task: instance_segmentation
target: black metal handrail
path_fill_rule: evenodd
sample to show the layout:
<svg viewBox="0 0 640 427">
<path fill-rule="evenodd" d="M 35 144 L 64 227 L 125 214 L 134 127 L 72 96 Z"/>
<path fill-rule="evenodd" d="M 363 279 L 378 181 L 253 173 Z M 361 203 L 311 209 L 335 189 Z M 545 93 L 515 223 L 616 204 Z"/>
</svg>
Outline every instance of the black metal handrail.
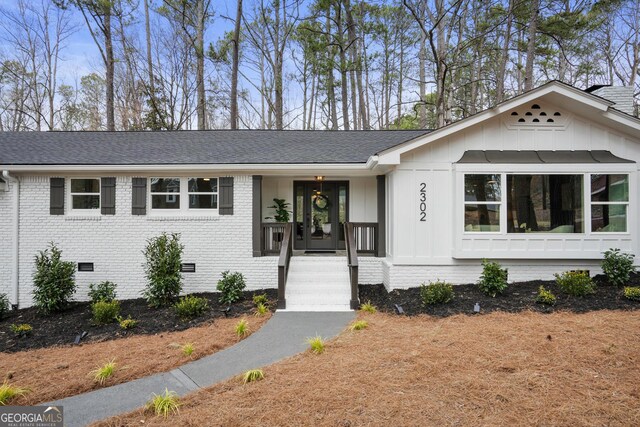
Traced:
<svg viewBox="0 0 640 427">
<path fill-rule="evenodd" d="M 350 280 L 351 292 L 351 298 L 350 303 L 351 309 L 355 310 L 359 308 L 358 281 L 358 261 L 357 248 L 355 242 L 354 223 L 345 222 L 344 226 L 345 232 L 346 249 Z"/>
<path fill-rule="evenodd" d="M 284 227 L 284 233 L 282 241 L 278 263 L 278 298 L 277 309 L 286 309 L 286 305 L 285 292 L 290 262 L 293 250 L 292 227 L 292 223 L 286 223 Z"/>
</svg>

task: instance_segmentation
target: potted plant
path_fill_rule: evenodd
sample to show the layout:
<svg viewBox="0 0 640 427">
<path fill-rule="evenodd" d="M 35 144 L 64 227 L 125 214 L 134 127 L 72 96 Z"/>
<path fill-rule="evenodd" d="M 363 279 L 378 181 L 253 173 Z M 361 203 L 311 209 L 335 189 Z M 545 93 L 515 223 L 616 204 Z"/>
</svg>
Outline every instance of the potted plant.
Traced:
<svg viewBox="0 0 640 427">
<path fill-rule="evenodd" d="M 273 217 L 265 217 L 265 219 L 274 219 L 278 223 L 287 223 L 290 221 L 290 217 L 291 211 L 287 209 L 292 205 L 284 199 L 273 198 L 274 205 L 267 207 L 275 210 Z M 283 232 L 279 231 L 273 231 L 273 238 L 275 242 L 281 242 L 283 238 Z"/>
</svg>

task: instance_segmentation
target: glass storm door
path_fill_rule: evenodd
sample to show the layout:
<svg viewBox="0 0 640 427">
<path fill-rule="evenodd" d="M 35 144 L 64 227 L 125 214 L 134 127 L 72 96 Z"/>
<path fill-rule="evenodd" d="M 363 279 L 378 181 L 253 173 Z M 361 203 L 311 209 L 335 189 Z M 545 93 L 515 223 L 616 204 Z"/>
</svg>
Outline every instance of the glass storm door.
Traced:
<svg viewBox="0 0 640 427">
<path fill-rule="evenodd" d="M 294 207 L 295 225 L 295 249 L 320 250 L 332 250 L 344 248 L 344 236 L 343 225 L 346 220 L 348 183 L 338 182 L 308 181 L 310 182 L 298 182 L 294 183 L 295 201 Z"/>
</svg>

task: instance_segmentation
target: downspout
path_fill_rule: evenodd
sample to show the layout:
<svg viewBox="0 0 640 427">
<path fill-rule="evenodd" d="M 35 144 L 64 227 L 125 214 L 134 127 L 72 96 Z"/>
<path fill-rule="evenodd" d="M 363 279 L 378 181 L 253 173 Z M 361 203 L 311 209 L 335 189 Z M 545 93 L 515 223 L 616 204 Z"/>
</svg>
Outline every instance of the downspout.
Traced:
<svg viewBox="0 0 640 427">
<path fill-rule="evenodd" d="M 18 179 L 10 175 L 9 170 L 3 170 L 2 175 L 7 184 L 11 183 L 13 192 L 12 199 L 12 219 L 13 225 L 12 229 L 13 233 L 12 240 L 13 263 L 12 272 L 13 298 L 13 308 L 17 309 L 19 305 L 19 207 L 20 187 Z"/>
</svg>

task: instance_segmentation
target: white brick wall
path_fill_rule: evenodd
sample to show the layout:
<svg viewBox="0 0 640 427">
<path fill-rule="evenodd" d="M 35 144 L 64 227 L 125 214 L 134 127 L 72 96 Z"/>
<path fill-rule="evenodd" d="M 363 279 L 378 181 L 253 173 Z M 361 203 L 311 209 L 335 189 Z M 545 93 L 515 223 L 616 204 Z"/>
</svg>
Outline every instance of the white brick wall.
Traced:
<svg viewBox="0 0 640 427">
<path fill-rule="evenodd" d="M 393 265 L 385 259 L 382 264 L 382 272 L 385 286 L 388 290 L 397 289 L 404 289 L 418 286 L 423 283 L 440 279 L 456 285 L 460 284 L 477 283 L 482 270 L 480 259 L 475 263 L 467 263 L 453 266 L 449 265 L 416 266 L 408 265 Z M 500 261 L 501 265 L 509 270 L 508 282 L 517 282 L 535 280 L 554 280 L 554 273 L 559 273 L 570 270 L 590 270 L 591 277 L 602 272 L 598 261 L 580 263 L 582 262 L 567 261 L 566 263 L 546 264 L 529 261 L 523 261 L 519 263 L 512 261 Z"/>
<path fill-rule="evenodd" d="M 359 266 L 358 271 L 359 284 L 376 284 L 383 283 L 382 262 L 383 258 L 369 257 L 359 257 L 358 262 Z"/>
<path fill-rule="evenodd" d="M 11 300 L 12 296 L 11 276 L 12 256 L 12 186 L 8 184 L 9 186 L 9 191 L 0 190 L 0 293 L 4 293 L 8 295 Z"/>
<path fill-rule="evenodd" d="M 38 251 L 47 247 L 48 242 L 54 241 L 62 251 L 64 259 L 75 262 L 95 262 L 95 272 L 79 272 L 75 275 L 78 286 L 76 300 L 87 300 L 88 284 L 108 280 L 118 283 L 118 298 L 137 298 L 146 284 L 143 269 L 144 257 L 142 253 L 147 239 L 164 232 L 181 233 L 181 241 L 184 245 L 183 262 L 196 263 L 196 273 L 184 273 L 184 292 L 214 291 L 221 272 L 225 270 L 238 271 L 244 274 L 248 289 L 277 287 L 277 257 L 252 257 L 252 187 L 251 176 L 234 176 L 234 215 L 211 217 L 184 217 L 180 218 L 144 216 L 132 216 L 131 211 L 131 176 L 118 176 L 116 182 L 116 215 L 93 217 L 53 216 L 49 214 L 49 177 L 26 177 L 22 179 L 21 191 L 20 246 L 20 307 L 32 305 L 32 291 L 33 257 Z M 2 259 L 0 272 L 10 266 Z M 0 212 L 5 201 L 0 197 Z"/>
</svg>

